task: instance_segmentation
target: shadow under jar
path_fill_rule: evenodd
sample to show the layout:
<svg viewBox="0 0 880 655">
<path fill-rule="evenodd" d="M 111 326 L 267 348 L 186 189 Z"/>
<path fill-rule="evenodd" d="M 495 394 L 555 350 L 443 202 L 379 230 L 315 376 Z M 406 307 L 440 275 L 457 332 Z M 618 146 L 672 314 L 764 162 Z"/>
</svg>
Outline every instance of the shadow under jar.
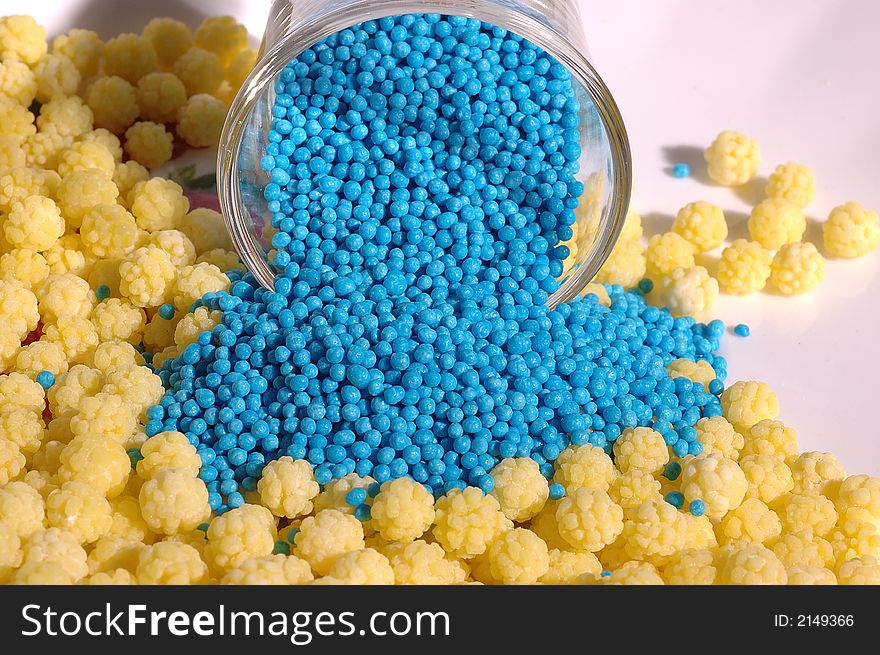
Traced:
<svg viewBox="0 0 880 655">
<path fill-rule="evenodd" d="M 579 136 L 582 151 L 578 176 L 585 186 L 578 210 L 578 252 L 566 266 L 558 287 L 546 302 L 551 308 L 578 295 L 594 277 L 610 253 L 623 227 L 631 189 L 631 162 L 628 138 L 616 103 L 589 60 L 583 24 L 574 0 L 273 0 L 257 63 L 233 102 L 222 133 L 218 158 L 218 184 L 220 205 L 232 240 L 245 265 L 263 287 L 273 289 L 275 273 L 269 260 L 271 215 L 263 193 L 270 176 L 260 167 L 272 122 L 271 110 L 275 101 L 275 83 L 285 66 L 305 50 L 328 36 L 365 21 L 416 13 L 451 15 L 477 19 L 510 31 L 544 50 L 569 70 L 575 98 L 580 104 Z"/>
</svg>

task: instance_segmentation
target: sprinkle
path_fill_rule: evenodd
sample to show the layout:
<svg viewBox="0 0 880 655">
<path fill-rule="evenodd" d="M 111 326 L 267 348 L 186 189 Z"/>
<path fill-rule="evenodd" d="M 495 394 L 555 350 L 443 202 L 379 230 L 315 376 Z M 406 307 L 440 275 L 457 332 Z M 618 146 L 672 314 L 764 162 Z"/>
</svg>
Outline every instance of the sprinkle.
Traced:
<svg viewBox="0 0 880 655">
<path fill-rule="evenodd" d="M 674 491 L 666 494 L 665 499 L 669 504 L 679 509 L 683 508 L 684 502 L 684 495 L 680 492 Z"/>
<path fill-rule="evenodd" d="M 175 309 L 174 305 L 170 303 L 167 303 L 160 306 L 157 313 L 162 318 L 166 320 L 170 320 L 174 317 L 175 313 Z"/>
<path fill-rule="evenodd" d="M 99 302 L 104 300 L 109 297 L 111 292 L 109 286 L 105 285 L 101 285 L 96 288 L 95 293 L 96 297 Z"/>
<path fill-rule="evenodd" d="M 680 179 L 689 177 L 691 173 L 691 170 L 689 165 L 685 163 L 678 163 L 673 166 L 672 171 L 673 176 Z"/>
<path fill-rule="evenodd" d="M 49 371 L 44 370 L 39 372 L 36 376 L 36 380 L 39 385 L 44 389 L 48 389 L 52 387 L 55 383 L 56 379 L 54 374 Z"/>
<path fill-rule="evenodd" d="M 691 514 L 697 517 L 702 516 L 705 512 L 705 505 L 703 501 L 699 499 L 697 499 L 690 502 L 689 507 Z"/>
<path fill-rule="evenodd" d="M 549 486 L 549 500 L 559 500 L 565 496 L 565 488 L 562 484 L 554 483 Z"/>
<path fill-rule="evenodd" d="M 740 323 L 736 325 L 733 330 L 735 335 L 742 337 L 748 337 L 750 334 L 750 329 L 748 325 Z"/>
</svg>

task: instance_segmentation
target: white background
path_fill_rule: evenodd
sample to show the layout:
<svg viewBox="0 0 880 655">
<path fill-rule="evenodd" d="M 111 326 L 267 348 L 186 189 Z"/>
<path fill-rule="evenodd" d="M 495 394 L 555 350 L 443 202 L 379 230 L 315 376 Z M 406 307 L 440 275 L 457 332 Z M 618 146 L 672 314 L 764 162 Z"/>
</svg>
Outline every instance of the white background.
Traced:
<svg viewBox="0 0 880 655">
<path fill-rule="evenodd" d="M 765 177 L 777 163 L 793 160 L 809 165 L 817 175 L 817 198 L 808 209 L 810 221 L 807 238 L 821 244 L 820 223 L 834 206 L 853 199 L 880 209 L 880 81 L 875 72 L 880 4 L 869 0 L 738 0 L 581 0 L 585 29 L 595 64 L 619 103 L 632 142 L 635 174 L 633 205 L 643 215 L 647 231 L 665 230 L 679 207 L 698 198 L 716 202 L 726 210 L 733 239 L 744 235 L 748 209 L 761 198 L 764 179 L 736 191 L 707 184 L 700 152 L 721 129 L 738 129 L 759 139 L 764 157 L 760 173 Z M 798 429 L 802 450 L 832 450 L 852 473 L 880 474 L 880 423 L 874 412 L 880 408 L 877 379 L 880 366 L 880 304 L 875 298 L 880 288 L 880 252 L 859 261 L 828 261 L 826 282 L 814 294 L 793 299 L 764 294 L 745 298 L 721 297 L 713 313 L 732 325 L 742 321 L 752 326 L 751 338 L 728 337 L 722 349 L 729 360 L 730 379 L 758 379 L 768 382 L 779 394 L 783 420 Z M 31 13 L 54 34 L 74 26 L 96 29 L 105 38 L 124 31 L 138 31 L 152 16 L 173 15 L 195 25 L 205 14 L 233 13 L 255 34 L 261 34 L 270 0 L 155 0 L 150 2 L 119 0 L 0 0 L 1 13 Z M 688 162 L 694 170 L 693 179 L 675 180 L 668 174 L 672 163 Z"/>
</svg>

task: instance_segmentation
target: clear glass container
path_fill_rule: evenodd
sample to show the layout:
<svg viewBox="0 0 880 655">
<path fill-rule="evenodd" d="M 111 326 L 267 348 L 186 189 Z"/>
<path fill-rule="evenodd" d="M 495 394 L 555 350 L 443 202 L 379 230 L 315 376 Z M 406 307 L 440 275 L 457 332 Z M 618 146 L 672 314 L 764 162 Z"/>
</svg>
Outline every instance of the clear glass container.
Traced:
<svg viewBox="0 0 880 655">
<path fill-rule="evenodd" d="M 218 158 L 218 184 L 220 205 L 233 241 L 244 263 L 262 285 L 273 289 L 274 273 L 268 259 L 268 233 L 271 217 L 262 193 L 269 179 L 259 164 L 268 140 L 274 96 L 274 83 L 285 66 L 305 49 L 328 36 L 363 21 L 411 13 L 447 14 L 474 18 L 505 28 L 541 47 L 571 71 L 575 93 L 581 107 L 580 125 L 582 153 L 580 176 L 586 188 L 579 207 L 578 251 L 566 267 L 561 285 L 547 302 L 552 307 L 577 295 L 592 280 L 612 250 L 623 226 L 631 188 L 631 160 L 627 135 L 615 101 L 590 62 L 583 27 L 576 0 L 273 0 L 257 63 L 234 100 L 222 133 Z"/>
</svg>

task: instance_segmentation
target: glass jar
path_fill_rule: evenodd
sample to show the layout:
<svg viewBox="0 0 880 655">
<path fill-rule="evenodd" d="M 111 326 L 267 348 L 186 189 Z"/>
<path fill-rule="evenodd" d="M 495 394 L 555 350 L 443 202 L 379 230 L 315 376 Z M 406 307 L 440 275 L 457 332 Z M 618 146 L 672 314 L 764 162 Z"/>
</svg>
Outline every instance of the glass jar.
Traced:
<svg viewBox="0 0 880 655">
<path fill-rule="evenodd" d="M 275 99 L 274 83 L 285 66 L 305 49 L 336 32 L 367 20 L 412 13 L 448 14 L 474 18 L 507 29 L 543 48 L 571 71 L 575 93 L 581 107 L 580 127 L 582 152 L 579 174 L 586 187 L 578 211 L 578 249 L 566 266 L 559 288 L 547 301 L 551 308 L 577 295 L 591 281 L 609 255 L 623 227 L 631 188 L 631 159 L 626 131 L 612 96 L 590 62 L 577 0 L 273 0 L 257 63 L 233 102 L 221 138 L 217 168 L 220 205 L 233 242 L 243 261 L 261 285 L 272 289 L 275 276 L 267 256 L 269 247 L 267 229 L 272 219 L 262 194 L 269 178 L 259 165 L 265 149 L 272 120 L 270 112 Z"/>
</svg>

